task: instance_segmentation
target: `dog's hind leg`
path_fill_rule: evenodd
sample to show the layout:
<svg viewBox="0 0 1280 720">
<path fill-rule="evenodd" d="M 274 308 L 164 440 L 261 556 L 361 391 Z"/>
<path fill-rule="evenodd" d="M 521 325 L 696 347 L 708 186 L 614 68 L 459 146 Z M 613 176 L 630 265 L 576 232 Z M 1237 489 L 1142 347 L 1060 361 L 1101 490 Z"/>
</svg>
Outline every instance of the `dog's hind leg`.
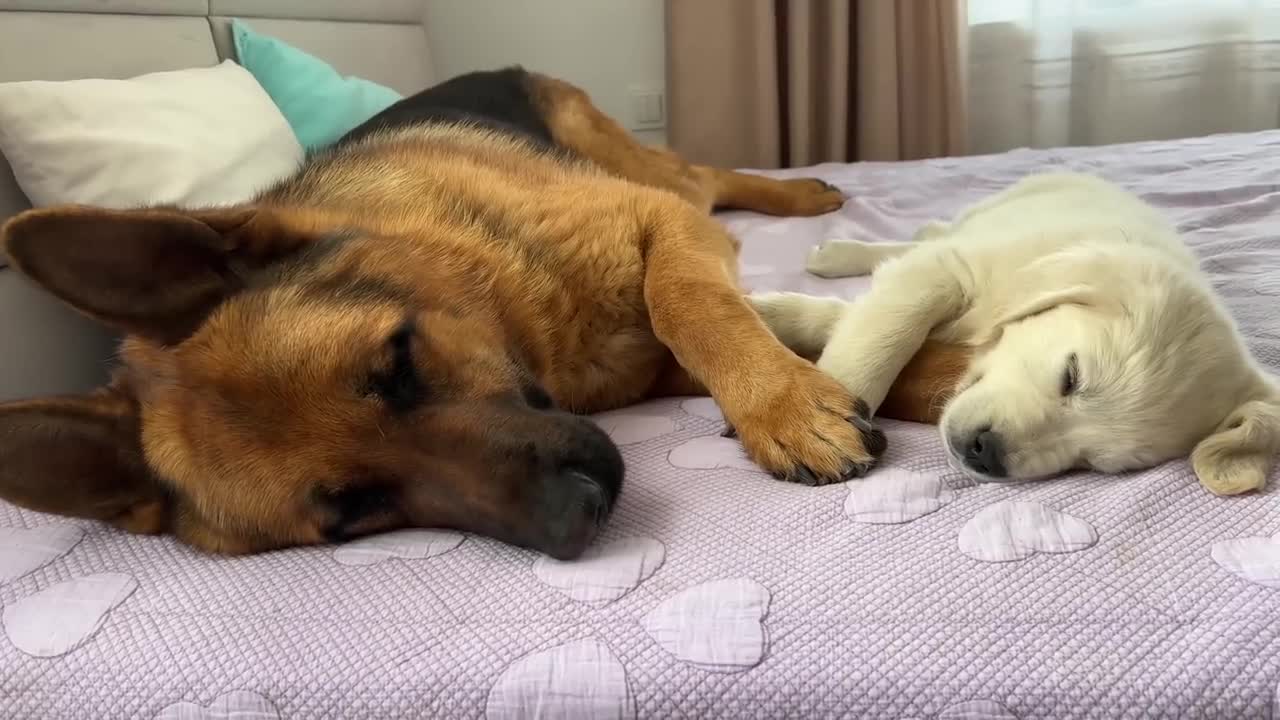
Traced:
<svg viewBox="0 0 1280 720">
<path fill-rule="evenodd" d="M 690 168 L 692 173 L 703 178 L 702 182 L 711 188 L 714 208 L 750 210 L 777 216 L 811 216 L 834 211 L 843 206 L 846 196 L 836 186 L 815 178 L 776 179 L 758 175 L 712 167 L 695 165 Z"/>
<path fill-rule="evenodd" d="M 715 209 L 743 209 L 781 216 L 811 216 L 833 211 L 844 205 L 845 197 L 838 189 L 821 180 L 806 178 L 782 180 L 706 166 L 690 164 L 673 151 L 643 145 L 615 121 L 594 106 L 586 93 L 571 84 L 547 76 L 531 73 L 533 96 L 543 119 L 557 144 L 591 160 L 609 172 L 634 182 L 675 192 L 705 212 Z"/>
</svg>

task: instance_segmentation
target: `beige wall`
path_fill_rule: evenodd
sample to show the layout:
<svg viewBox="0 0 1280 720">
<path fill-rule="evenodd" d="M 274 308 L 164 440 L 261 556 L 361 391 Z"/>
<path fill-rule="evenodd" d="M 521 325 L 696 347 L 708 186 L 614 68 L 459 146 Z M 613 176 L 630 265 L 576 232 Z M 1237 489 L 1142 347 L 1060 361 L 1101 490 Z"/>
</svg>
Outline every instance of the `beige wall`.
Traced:
<svg viewBox="0 0 1280 720">
<path fill-rule="evenodd" d="M 516 64 L 563 78 L 587 90 L 596 104 L 646 142 L 659 143 L 665 141 L 665 130 L 635 130 L 631 88 L 662 91 L 665 87 L 664 26 L 663 0 L 429 0 L 426 22 L 435 68 L 442 78 L 468 71 Z"/>
</svg>

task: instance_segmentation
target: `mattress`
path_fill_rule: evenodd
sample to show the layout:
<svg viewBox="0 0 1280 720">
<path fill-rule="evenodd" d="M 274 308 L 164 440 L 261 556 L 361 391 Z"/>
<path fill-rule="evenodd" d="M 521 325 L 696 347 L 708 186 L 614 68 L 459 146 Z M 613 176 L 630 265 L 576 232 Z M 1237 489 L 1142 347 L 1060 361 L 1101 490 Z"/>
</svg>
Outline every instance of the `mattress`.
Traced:
<svg viewBox="0 0 1280 720">
<path fill-rule="evenodd" d="M 710 399 L 675 397 L 597 416 L 622 449 L 630 474 L 616 516 L 585 558 L 567 564 L 475 536 L 432 530 L 402 531 L 337 545 L 234 558 L 205 557 L 168 539 L 139 537 L 0 504 L 0 718 L 284 719 L 393 718 L 1268 718 L 1273 716 L 1280 670 L 1280 512 L 1275 479 L 1264 493 L 1220 500 L 1202 490 L 1183 460 L 1115 478 L 1084 473 L 1022 486 L 976 486 L 949 468 L 933 428 L 885 421 L 890 447 L 882 466 L 864 480 L 817 489 L 775 481 L 748 462 Z M 1053 168 L 1096 172 L 1138 192 L 1177 220 L 1266 366 L 1280 368 L 1280 131 L 1178 141 L 891 164 L 824 165 L 774 175 L 818 174 L 853 196 L 842 212 L 790 220 L 730 212 L 723 219 L 744 241 L 742 272 L 750 288 L 855 296 L 866 280 L 822 281 L 801 270 L 806 249 L 825 236 L 904 241 L 921 222 L 945 216 L 1031 172 Z"/>
</svg>

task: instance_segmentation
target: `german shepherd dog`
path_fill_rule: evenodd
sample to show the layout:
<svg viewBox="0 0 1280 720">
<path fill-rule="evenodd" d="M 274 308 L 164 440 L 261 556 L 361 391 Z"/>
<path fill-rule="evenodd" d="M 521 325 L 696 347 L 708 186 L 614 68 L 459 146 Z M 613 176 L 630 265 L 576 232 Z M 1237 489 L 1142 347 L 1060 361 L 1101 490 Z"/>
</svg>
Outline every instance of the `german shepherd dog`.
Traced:
<svg viewBox="0 0 1280 720">
<path fill-rule="evenodd" d="M 4 224 L 3 245 L 13 266 L 63 302 L 123 333 L 119 366 L 109 384 L 90 394 L 25 400 L 0 406 L 0 498 L 37 511 L 101 520 L 136 533 L 168 533 L 204 551 L 233 554 L 336 541 L 405 526 L 447 527 L 476 533 L 566 559 L 580 555 L 605 523 L 619 497 L 625 468 L 609 436 L 582 415 L 661 396 L 711 394 L 754 461 L 780 478 L 812 485 L 866 474 L 887 444 L 856 397 L 779 342 L 745 300 L 736 283 L 737 242 L 709 213 L 715 208 L 741 208 L 782 216 L 818 215 L 841 207 L 843 194 L 818 179 L 779 180 L 689 164 L 671 152 L 641 146 L 576 88 L 560 80 L 513 68 L 461 76 L 398 102 L 307 162 L 295 175 L 242 206 L 199 209 L 154 207 L 126 211 L 64 205 L 24 212 Z M 939 374 L 956 373 L 944 348 L 926 351 L 897 385 L 901 415 L 926 414 Z"/>
</svg>

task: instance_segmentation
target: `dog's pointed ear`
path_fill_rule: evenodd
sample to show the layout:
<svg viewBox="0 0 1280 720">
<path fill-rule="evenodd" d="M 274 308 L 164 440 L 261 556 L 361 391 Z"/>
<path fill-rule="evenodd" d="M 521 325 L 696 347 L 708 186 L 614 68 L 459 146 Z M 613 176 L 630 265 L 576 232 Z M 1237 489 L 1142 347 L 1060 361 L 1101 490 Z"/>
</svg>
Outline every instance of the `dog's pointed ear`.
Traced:
<svg viewBox="0 0 1280 720">
<path fill-rule="evenodd" d="M 300 233 L 289 232 L 265 212 L 250 207 L 189 211 L 166 209 L 115 210 L 77 206 L 61 206 L 27 211 L 9 220 L 0 231 L 4 252 L 18 270 L 73 307 L 124 332 L 137 334 L 164 343 L 176 343 L 191 334 L 215 307 L 241 287 L 243 269 L 271 261 L 298 248 L 309 239 Z"/>
<path fill-rule="evenodd" d="M 169 525 L 170 498 L 148 469 L 141 450 L 136 404 L 116 389 L 105 389 L 91 395 L 59 397 L 0 404 L 0 498 L 34 511 L 105 521 L 134 533 L 162 533 Z"/>
<path fill-rule="evenodd" d="M 1191 455 L 1192 466 L 1201 484 L 1215 495 L 1235 495 L 1263 488 L 1274 463 L 1274 458 L 1280 446 L 1280 405 L 1273 399 L 1247 401 L 1235 409 L 1212 433 L 1197 444 Z"/>
</svg>

